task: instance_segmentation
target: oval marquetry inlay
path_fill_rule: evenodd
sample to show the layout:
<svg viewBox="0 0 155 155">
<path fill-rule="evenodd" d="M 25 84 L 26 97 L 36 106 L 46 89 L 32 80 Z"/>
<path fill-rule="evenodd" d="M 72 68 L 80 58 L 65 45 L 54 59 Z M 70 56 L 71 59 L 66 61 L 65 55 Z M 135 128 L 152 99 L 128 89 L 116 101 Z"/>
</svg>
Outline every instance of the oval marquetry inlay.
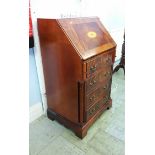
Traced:
<svg viewBox="0 0 155 155">
<path fill-rule="evenodd" d="M 87 33 L 87 36 L 90 38 L 95 38 L 97 36 L 96 32 L 91 31 Z"/>
</svg>

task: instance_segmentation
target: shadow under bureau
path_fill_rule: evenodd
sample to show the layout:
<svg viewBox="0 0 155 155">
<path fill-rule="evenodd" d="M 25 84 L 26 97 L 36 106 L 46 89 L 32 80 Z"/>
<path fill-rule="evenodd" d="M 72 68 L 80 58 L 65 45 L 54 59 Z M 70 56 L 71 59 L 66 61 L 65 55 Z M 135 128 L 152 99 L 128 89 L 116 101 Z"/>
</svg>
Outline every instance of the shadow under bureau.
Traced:
<svg viewBox="0 0 155 155">
<path fill-rule="evenodd" d="M 52 120 L 56 120 L 68 128 L 72 129 L 78 137 L 83 138 L 87 133 L 88 128 L 92 125 L 95 120 L 101 115 L 103 111 L 112 106 L 112 101 L 110 97 L 113 67 L 115 56 L 116 44 L 113 40 L 110 35 L 97 17 L 83 17 L 79 18 L 51 19 L 37 19 L 38 32 L 39 36 L 42 60 L 45 83 L 47 100 L 48 109 L 47 110 L 47 116 Z"/>
</svg>

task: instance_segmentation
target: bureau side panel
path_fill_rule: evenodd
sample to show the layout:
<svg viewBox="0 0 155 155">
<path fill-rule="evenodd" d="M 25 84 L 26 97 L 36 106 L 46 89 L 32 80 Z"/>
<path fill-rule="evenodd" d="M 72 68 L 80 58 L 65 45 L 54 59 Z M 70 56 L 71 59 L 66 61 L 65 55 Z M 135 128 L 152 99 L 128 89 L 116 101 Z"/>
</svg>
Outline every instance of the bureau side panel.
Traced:
<svg viewBox="0 0 155 155">
<path fill-rule="evenodd" d="M 57 20 L 39 19 L 38 20 L 38 29 L 40 41 L 42 60 L 44 72 L 46 90 L 48 109 L 52 110 L 60 115 L 73 122 L 77 123 L 79 118 L 78 117 L 78 81 L 82 79 L 82 62 L 80 58 L 60 27 L 56 21 Z"/>
</svg>

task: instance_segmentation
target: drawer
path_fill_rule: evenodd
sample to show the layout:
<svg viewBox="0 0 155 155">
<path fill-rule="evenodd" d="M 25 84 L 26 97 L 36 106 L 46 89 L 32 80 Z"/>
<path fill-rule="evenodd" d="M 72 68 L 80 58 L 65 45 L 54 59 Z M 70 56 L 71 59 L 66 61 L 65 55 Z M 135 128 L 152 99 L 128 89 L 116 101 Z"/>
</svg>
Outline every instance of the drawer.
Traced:
<svg viewBox="0 0 155 155">
<path fill-rule="evenodd" d="M 86 96 L 86 108 L 89 109 L 89 107 L 90 107 L 101 99 L 102 97 L 107 95 L 108 93 L 109 95 L 111 83 L 109 80 L 109 82 L 97 89 L 93 92 L 87 95 Z"/>
<path fill-rule="evenodd" d="M 102 54 L 91 59 L 86 62 L 86 71 L 87 77 L 89 77 L 94 73 L 99 70 L 103 69 L 104 67 L 111 66 L 112 64 L 112 55 L 107 53 L 108 54 Z"/>
<path fill-rule="evenodd" d="M 106 102 L 107 104 L 110 98 L 109 94 L 104 97 L 94 105 L 87 111 L 86 112 L 86 120 L 88 120 L 93 116 L 105 105 L 106 105 Z"/>
<path fill-rule="evenodd" d="M 108 82 L 111 78 L 112 76 L 112 66 L 108 66 L 110 67 L 106 67 L 103 71 L 99 72 L 88 79 L 86 81 L 86 93 L 87 93 L 94 90 L 94 89 L 98 87 L 104 83 Z"/>
</svg>

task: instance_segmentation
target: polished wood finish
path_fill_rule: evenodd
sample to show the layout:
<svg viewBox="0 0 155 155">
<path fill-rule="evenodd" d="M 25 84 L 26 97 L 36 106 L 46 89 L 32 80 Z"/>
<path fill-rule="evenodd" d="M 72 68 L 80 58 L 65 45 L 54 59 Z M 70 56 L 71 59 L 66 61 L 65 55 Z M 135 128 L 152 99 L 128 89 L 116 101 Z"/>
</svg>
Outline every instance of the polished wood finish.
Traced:
<svg viewBox="0 0 155 155">
<path fill-rule="evenodd" d="M 83 138 L 86 134 L 88 129 L 97 118 L 101 115 L 103 111 L 112 106 L 112 101 L 110 97 L 112 77 L 112 69 L 115 57 L 115 53 L 116 45 L 115 43 L 100 21 L 99 18 L 95 17 L 88 18 L 87 16 L 82 18 L 54 19 L 37 19 L 38 27 L 38 31 L 40 43 L 42 60 L 45 80 L 46 94 L 48 107 L 47 114 L 50 119 L 58 121 L 74 131 L 78 137 Z"/>
</svg>

